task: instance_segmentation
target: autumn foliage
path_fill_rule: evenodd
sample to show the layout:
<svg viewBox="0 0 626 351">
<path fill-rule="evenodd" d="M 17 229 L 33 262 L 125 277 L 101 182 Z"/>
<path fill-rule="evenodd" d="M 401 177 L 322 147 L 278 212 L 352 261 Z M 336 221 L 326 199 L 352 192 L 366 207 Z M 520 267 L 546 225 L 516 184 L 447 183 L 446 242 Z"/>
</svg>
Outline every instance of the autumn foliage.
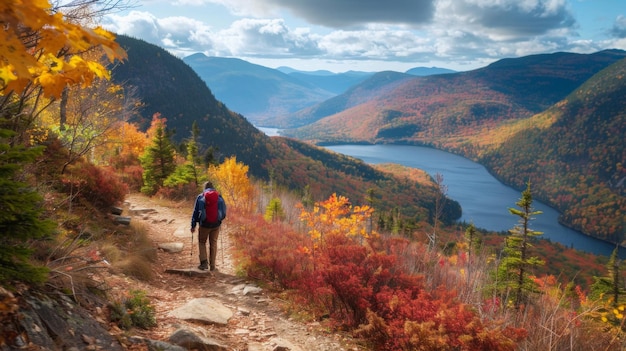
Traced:
<svg viewBox="0 0 626 351">
<path fill-rule="evenodd" d="M 17 5 L 11 1 L 5 1 L 0 4 L 0 20 L 3 24 L 3 28 L 0 32 L 0 90 L 4 93 L 14 91 L 20 93 L 30 82 L 41 86 L 46 96 L 59 97 L 66 85 L 81 84 L 88 87 L 96 78 L 109 78 L 109 72 L 103 65 L 95 61 L 89 61 L 78 55 L 73 55 L 66 61 L 65 56 L 82 52 L 100 45 L 111 61 L 126 57 L 124 50 L 115 42 L 112 34 L 98 27 L 91 29 L 66 21 L 62 13 L 51 13 L 49 1 L 26 0 Z"/>
<path fill-rule="evenodd" d="M 271 281 L 276 288 L 296 291 L 311 313 L 319 317 L 328 316 L 334 327 L 352 331 L 371 342 L 375 350 L 439 350 L 452 349 L 475 350 L 514 350 L 517 341 L 523 339 L 525 332 L 521 329 L 495 326 L 481 320 L 472 307 L 459 301 L 452 290 L 429 291 L 426 287 L 423 274 L 411 274 L 404 263 L 406 258 L 400 259 L 393 248 L 404 248 L 409 243 L 386 245 L 388 238 L 368 231 L 366 224 L 372 209 L 366 207 L 352 206 L 346 198 L 334 195 L 327 200 L 316 204 L 312 210 L 301 208 L 301 218 L 305 226 L 301 232 L 283 223 L 269 223 L 258 216 L 244 219 L 235 233 L 239 255 L 250 276 Z"/>
</svg>

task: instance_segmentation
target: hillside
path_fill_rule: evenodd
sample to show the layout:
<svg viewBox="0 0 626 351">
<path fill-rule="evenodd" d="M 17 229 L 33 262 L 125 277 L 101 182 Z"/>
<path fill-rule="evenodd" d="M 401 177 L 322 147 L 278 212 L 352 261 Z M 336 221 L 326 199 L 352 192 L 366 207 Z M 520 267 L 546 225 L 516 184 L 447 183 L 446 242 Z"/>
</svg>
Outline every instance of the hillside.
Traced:
<svg viewBox="0 0 626 351">
<path fill-rule="evenodd" d="M 334 97 L 315 105 L 296 112 L 290 115 L 274 117 L 270 122 L 273 127 L 284 128 L 292 128 L 309 125 L 327 116 L 332 115 L 375 99 L 381 94 L 392 90 L 403 82 L 411 78 L 411 76 L 406 74 L 390 71 L 385 71 L 377 73 L 366 79 L 361 83 L 351 88 L 345 93 Z"/>
<path fill-rule="evenodd" d="M 244 115 L 253 123 L 259 125 L 267 125 L 263 122 L 269 117 L 291 113 L 334 96 L 335 94 L 309 82 L 273 69 L 250 63 L 243 60 L 231 58 L 209 57 L 202 54 L 194 54 L 183 59 L 199 76 L 208 86 L 219 100 L 225 104 L 231 110 Z"/>
<path fill-rule="evenodd" d="M 112 70 L 112 78 L 114 82 L 126 86 L 126 91 L 134 91 L 135 96 L 141 100 L 143 104 L 138 116 L 131 118 L 131 122 L 137 122 L 144 130 L 148 127 L 153 114 L 159 113 L 167 119 L 167 127 L 174 132 L 173 139 L 178 142 L 190 137 L 193 120 L 197 121 L 200 131 L 199 141 L 204 149 L 215 147 L 223 157 L 237 155 L 238 159 L 250 166 L 251 174 L 258 177 L 266 177 L 267 175 L 262 166 L 268 153 L 266 146 L 268 137 L 261 133 L 242 116 L 231 111 L 223 104 L 215 99 L 211 91 L 191 68 L 165 50 L 144 41 L 120 35 L 116 39 L 128 54 L 128 59 L 122 64 L 116 65 Z"/>
<path fill-rule="evenodd" d="M 349 106 L 312 124 L 292 130 L 283 131 L 282 135 L 318 142 L 404 143 L 454 146 L 463 143 L 466 137 L 480 133 L 507 121 L 527 117 L 544 110 L 563 98 L 600 70 L 626 56 L 626 52 L 617 50 L 607 50 L 592 54 L 557 53 L 502 60 L 483 68 L 472 71 L 423 77 L 414 77 L 389 90 L 384 84 L 379 87 L 380 91 L 375 91 L 376 87 L 370 87 L 372 98 L 357 105 Z M 355 88 L 343 95 L 356 95 L 359 90 Z M 351 100 L 353 96 L 344 96 L 343 100 Z M 294 114 L 294 118 L 302 119 L 302 116 Z"/>
<path fill-rule="evenodd" d="M 595 75 L 563 100 L 544 112 L 516 124 L 518 131 L 494 150 L 481 157 L 481 161 L 504 181 L 520 188 L 529 179 L 538 193 L 562 213 L 562 222 L 580 231 L 611 241 L 624 243 L 626 203 L 626 169 L 623 164 L 626 159 L 626 144 L 623 139 L 626 132 L 626 82 L 626 59 L 622 59 Z M 492 131 L 491 135 L 508 134 L 515 128 L 511 126 Z"/>
<path fill-rule="evenodd" d="M 268 137 L 254 127 L 241 115 L 231 112 L 226 106 L 215 99 L 209 89 L 188 65 L 160 48 L 136 39 L 121 36 L 118 40 L 128 50 L 128 61 L 113 69 L 113 79 L 117 82 L 135 87 L 137 95 L 146 105 L 136 119 L 141 125 L 147 125 L 153 113 L 160 112 L 168 118 L 167 127 L 177 132 L 172 138 L 179 143 L 189 137 L 193 121 L 198 121 L 201 132 L 200 141 L 205 148 L 214 147 L 218 149 L 222 159 L 229 156 L 236 156 L 237 160 L 248 165 L 250 174 L 258 179 L 269 180 L 269 174 L 280 185 L 302 193 L 308 186 L 315 201 L 321 201 L 335 192 L 346 196 L 356 203 L 365 203 L 368 188 L 374 190 L 379 198 L 379 209 L 383 212 L 398 207 L 412 221 L 428 221 L 433 217 L 435 198 L 432 187 L 414 183 L 405 184 L 402 180 L 378 171 L 358 160 L 337 155 L 320 148 L 313 148 L 297 141 Z M 451 200 L 443 221 L 450 222 L 461 216 L 461 209 L 457 202 Z"/>
</svg>

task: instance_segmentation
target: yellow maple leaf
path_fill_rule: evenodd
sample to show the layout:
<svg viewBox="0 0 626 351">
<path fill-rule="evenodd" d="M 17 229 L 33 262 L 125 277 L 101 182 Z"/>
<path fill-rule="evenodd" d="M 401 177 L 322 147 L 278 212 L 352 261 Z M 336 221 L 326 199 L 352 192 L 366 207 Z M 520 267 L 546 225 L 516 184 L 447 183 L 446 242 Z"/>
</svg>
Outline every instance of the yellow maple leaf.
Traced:
<svg viewBox="0 0 626 351">
<path fill-rule="evenodd" d="M 49 96 L 59 97 L 61 94 L 66 84 L 62 75 L 58 75 L 52 74 L 48 72 L 44 72 L 36 78 L 35 82 L 41 85 L 44 91 L 44 95 Z"/>
<path fill-rule="evenodd" d="M 6 66 L 0 66 L 0 80 L 2 81 L 0 87 L 2 87 L 6 86 L 9 82 L 17 79 L 17 77 L 13 72 L 13 67 L 12 65 L 8 65 Z"/>
</svg>

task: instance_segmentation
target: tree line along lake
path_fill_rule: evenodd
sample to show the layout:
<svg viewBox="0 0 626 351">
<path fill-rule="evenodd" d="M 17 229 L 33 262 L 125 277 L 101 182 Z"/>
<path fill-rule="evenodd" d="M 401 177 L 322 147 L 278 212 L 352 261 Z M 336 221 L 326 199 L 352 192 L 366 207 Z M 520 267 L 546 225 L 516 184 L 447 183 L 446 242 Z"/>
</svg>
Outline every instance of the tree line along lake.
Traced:
<svg viewBox="0 0 626 351">
<path fill-rule="evenodd" d="M 447 188 L 447 196 L 460 203 L 463 213 L 460 222 L 473 223 L 477 227 L 492 231 L 507 231 L 516 225 L 519 218 L 510 214 L 508 208 L 517 208 L 516 203 L 521 197 L 521 192 L 503 184 L 489 173 L 484 166 L 458 155 L 428 147 L 401 145 L 365 145 L 343 144 L 324 147 L 329 150 L 360 159 L 369 164 L 393 163 L 424 170 L 434 178 L 437 173 L 443 176 L 443 183 Z M 558 222 L 559 212 L 534 198 L 533 209 L 544 212 L 534 217 L 530 224 L 531 228 L 544 233 L 541 237 L 578 250 L 595 254 L 609 256 L 615 248 L 614 244 L 588 236 L 562 225 Z M 268 135 L 278 135 L 278 130 L 271 128 L 259 128 Z M 620 248 L 620 257 L 626 258 L 626 249 Z"/>
</svg>

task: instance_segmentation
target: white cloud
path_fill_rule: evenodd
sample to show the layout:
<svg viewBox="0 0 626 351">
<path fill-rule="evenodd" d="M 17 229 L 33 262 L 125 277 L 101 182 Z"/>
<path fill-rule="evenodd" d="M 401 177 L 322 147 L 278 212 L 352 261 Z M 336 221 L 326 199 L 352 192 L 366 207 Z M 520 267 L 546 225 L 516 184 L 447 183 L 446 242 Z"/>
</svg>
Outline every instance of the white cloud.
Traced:
<svg viewBox="0 0 626 351">
<path fill-rule="evenodd" d="M 158 18 L 147 12 L 131 11 L 128 15 L 124 16 L 114 14 L 106 17 L 103 22 L 103 27 L 110 31 L 144 39 L 149 42 L 154 43 L 158 42 L 160 38 L 158 26 Z"/>
<path fill-rule="evenodd" d="M 297 60 L 303 59 L 338 62 L 392 61 L 418 64 L 432 62 L 452 62 L 456 65 L 480 66 L 502 58 L 557 51 L 590 52 L 609 47 L 624 47 L 623 41 L 618 40 L 622 32 L 626 30 L 626 19 L 622 16 L 617 17 L 612 31 L 614 38 L 603 42 L 572 38 L 577 24 L 565 0 L 449 0 L 425 1 L 403 0 L 344 0 L 178 0 L 179 5 L 198 6 L 190 9 L 199 20 L 180 16 L 158 18 L 147 12 L 131 11 L 126 16 L 112 15 L 107 17 L 106 28 L 118 33 L 137 37 L 161 46 L 180 56 L 202 51 L 208 55 L 265 59 L 276 58 Z M 208 11 L 203 5 L 216 3 L 225 5 L 233 13 L 248 13 L 247 18 L 235 17 L 230 21 L 220 18 L 223 28 L 214 28 L 206 23 L 212 19 L 202 16 L 202 11 Z M 290 26 L 289 17 L 262 16 L 286 10 L 311 22 L 344 27 L 336 30 L 308 25 Z M 420 19 L 398 13 L 403 11 L 409 13 L 419 10 L 431 11 L 429 15 Z M 355 11 L 338 11 L 342 6 L 350 7 Z M 387 23 L 385 18 L 396 18 L 395 23 Z"/>
<path fill-rule="evenodd" d="M 504 41 L 513 40 L 525 40 L 531 37 L 543 35 L 555 30 L 574 27 L 576 23 L 569 9 L 565 0 L 466 0 L 462 1 L 454 0 L 440 0 L 437 7 L 436 24 L 444 24 L 450 28 L 460 28 L 477 33 L 481 33 L 494 40 Z"/>
</svg>

